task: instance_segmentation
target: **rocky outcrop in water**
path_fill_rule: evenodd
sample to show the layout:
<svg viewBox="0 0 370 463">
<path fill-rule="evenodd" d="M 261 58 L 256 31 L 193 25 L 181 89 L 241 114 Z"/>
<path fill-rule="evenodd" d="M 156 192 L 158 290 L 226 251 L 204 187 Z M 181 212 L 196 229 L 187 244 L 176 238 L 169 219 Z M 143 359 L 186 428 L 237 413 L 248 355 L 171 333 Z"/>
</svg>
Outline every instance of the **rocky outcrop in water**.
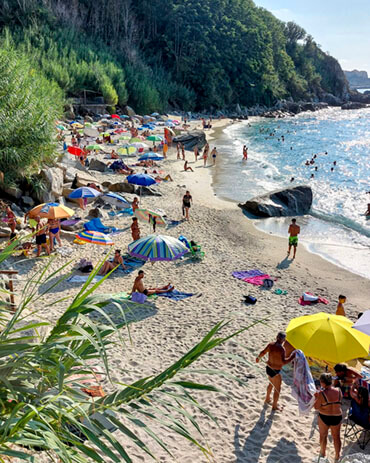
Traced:
<svg viewBox="0 0 370 463">
<path fill-rule="evenodd" d="M 196 130 L 198 131 L 193 131 L 186 134 L 180 135 L 175 137 L 173 140 L 174 144 L 179 142 L 184 144 L 186 150 L 192 150 L 197 144 L 199 149 L 201 149 L 205 146 L 206 142 L 206 136 L 204 132 L 200 130 Z"/>
<path fill-rule="evenodd" d="M 368 106 L 364 103 L 358 102 L 350 102 L 343 104 L 341 107 L 342 110 L 346 110 L 361 109 L 365 108 Z"/>
<path fill-rule="evenodd" d="M 276 191 L 259 196 L 247 201 L 243 204 L 238 204 L 242 209 L 258 217 L 274 217 L 300 215 L 306 214 L 310 209 L 312 204 L 313 196 L 312 189 L 308 186 L 303 185 Z"/>
</svg>

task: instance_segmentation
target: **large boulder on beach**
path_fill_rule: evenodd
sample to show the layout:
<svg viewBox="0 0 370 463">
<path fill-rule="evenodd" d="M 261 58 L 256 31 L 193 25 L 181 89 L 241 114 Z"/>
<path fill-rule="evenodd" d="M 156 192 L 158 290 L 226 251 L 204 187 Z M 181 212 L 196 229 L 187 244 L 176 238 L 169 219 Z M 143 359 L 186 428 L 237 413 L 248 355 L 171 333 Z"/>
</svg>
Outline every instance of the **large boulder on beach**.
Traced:
<svg viewBox="0 0 370 463">
<path fill-rule="evenodd" d="M 134 194 L 135 192 L 135 185 L 131 184 L 127 182 L 120 182 L 112 184 L 108 187 L 109 191 L 110 191 L 118 193 L 129 193 Z"/>
<path fill-rule="evenodd" d="M 61 196 L 63 191 L 64 175 L 64 170 L 59 167 L 49 167 L 41 170 L 41 176 L 45 183 L 46 191 L 57 197 Z"/>
<path fill-rule="evenodd" d="M 105 172 L 107 168 L 107 166 L 104 162 L 97 159 L 93 159 L 90 161 L 89 170 L 94 170 L 100 172 Z"/>
<path fill-rule="evenodd" d="M 205 145 L 207 141 L 206 140 L 206 136 L 204 132 L 200 130 L 196 130 L 188 133 L 177 136 L 173 139 L 174 144 L 175 143 L 179 143 L 179 142 L 184 144 L 186 150 L 192 150 L 197 144 L 199 149 L 202 149 Z"/>
<path fill-rule="evenodd" d="M 260 196 L 251 199 L 244 203 L 239 205 L 242 209 L 258 217 L 274 217 L 285 216 L 302 215 L 307 213 L 311 207 L 313 198 L 311 187 L 302 185 L 303 186 L 299 186 L 276 191 Z"/>
</svg>

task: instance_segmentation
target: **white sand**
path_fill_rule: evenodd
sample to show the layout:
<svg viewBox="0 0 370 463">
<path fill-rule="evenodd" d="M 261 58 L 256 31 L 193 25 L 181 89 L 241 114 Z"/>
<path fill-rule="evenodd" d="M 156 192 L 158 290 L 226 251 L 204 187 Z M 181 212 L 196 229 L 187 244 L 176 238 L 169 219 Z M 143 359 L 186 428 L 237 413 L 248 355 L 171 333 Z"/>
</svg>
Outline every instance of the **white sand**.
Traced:
<svg viewBox="0 0 370 463">
<path fill-rule="evenodd" d="M 284 367 L 281 401 L 284 412 L 275 413 L 263 404 L 267 382 L 263 364 L 256 366 L 254 359 L 267 342 L 275 338 L 277 331 L 284 330 L 291 318 L 320 311 L 335 312 L 338 293 L 347 294 L 346 310 L 349 317 L 355 319 L 358 312 L 369 308 L 370 281 L 343 270 L 299 247 L 296 260 L 286 269 L 277 269 L 277 265 L 286 256 L 287 240 L 261 233 L 255 229 L 236 205 L 216 198 L 211 187 L 211 167 L 203 168 L 202 158 L 195 165 L 192 152 L 186 154 L 195 173 L 183 172 L 183 161 L 176 161 L 176 153 L 173 149 L 160 168 L 174 176 L 174 182 L 162 182 L 158 188 L 163 194 L 162 198 L 144 197 L 140 206 L 165 210 L 168 219 L 182 219 L 181 200 L 186 189 L 190 190 L 194 201 L 189 220 L 164 232 L 177 238 L 181 234 L 200 243 L 207 256 L 200 263 L 185 259 L 178 262 L 147 264 L 143 267 L 147 286 L 166 284 L 171 281 L 177 289 L 202 294 L 179 302 L 173 302 L 164 298 L 157 298 L 154 308 L 135 313 L 139 320 L 131 324 L 132 345 L 124 332 L 127 342 L 123 350 L 116 348 L 111 350 L 110 357 L 113 379 L 126 384 L 142 377 L 158 373 L 176 360 L 199 341 L 214 324 L 221 320 L 232 320 L 225 333 L 232 332 L 257 319 L 265 319 L 266 323 L 256 325 L 237 339 L 200 360 L 196 368 L 219 368 L 248 381 L 244 387 L 225 377 L 205 377 L 189 374 L 183 376 L 200 381 L 216 384 L 231 397 L 210 393 L 195 394 L 218 420 L 218 427 L 207 418 L 195 413 L 214 457 L 212 461 L 220 463 L 276 463 L 283 460 L 292 463 L 309 462 L 318 452 L 318 430 L 314 413 L 299 418 L 297 404 L 290 394 L 292 376 L 291 367 Z M 169 444 L 175 456 L 175 461 L 154 444 L 153 449 L 161 462 L 202 463 L 208 461 L 196 448 L 184 440 L 166 431 L 163 437 Z M 288 296 L 275 295 L 272 291 L 264 291 L 233 278 L 231 271 L 258 268 L 278 278 L 275 287 L 288 290 Z M 99 292 L 110 293 L 131 289 L 135 274 L 128 276 L 115 274 L 102 284 Z M 91 258 L 96 263 L 106 249 L 92 245 L 69 245 L 73 250 L 72 258 L 76 261 L 83 257 Z M 328 306 L 301 307 L 297 300 L 305 289 L 328 298 L 331 302 Z M 48 300 L 75 295 L 80 287 L 64 282 L 48 296 Z M 53 319 L 62 313 L 65 304 L 58 303 L 51 308 L 41 308 L 38 318 Z M 114 236 L 115 248 L 126 249 L 131 240 L 130 231 Z M 44 262 L 32 260 L 16 267 L 23 274 L 30 270 L 39 272 Z M 129 444 L 128 448 L 135 462 L 147 462 L 151 459 Z M 131 224 L 131 218 L 103 220 L 108 225 L 125 228 Z M 241 354 L 251 365 L 242 364 L 230 359 L 216 357 L 220 354 Z M 255 306 L 244 306 L 243 296 L 247 294 L 257 297 L 258 301 Z M 59 257 L 52 265 L 51 271 L 64 263 L 66 259 Z M 345 453 L 361 452 L 357 446 L 351 448 L 346 445 Z M 119 321 L 119 314 L 113 306 L 108 312 Z M 107 179 L 107 174 L 93 173 L 97 179 Z M 149 225 L 141 224 L 142 235 L 148 231 Z M 333 447 L 329 442 L 329 455 L 333 460 Z M 117 433 L 121 442 L 127 444 L 124 438 Z M 111 390 L 111 385 L 105 384 L 105 390 Z M 110 175 L 116 180 L 119 175 Z"/>
</svg>

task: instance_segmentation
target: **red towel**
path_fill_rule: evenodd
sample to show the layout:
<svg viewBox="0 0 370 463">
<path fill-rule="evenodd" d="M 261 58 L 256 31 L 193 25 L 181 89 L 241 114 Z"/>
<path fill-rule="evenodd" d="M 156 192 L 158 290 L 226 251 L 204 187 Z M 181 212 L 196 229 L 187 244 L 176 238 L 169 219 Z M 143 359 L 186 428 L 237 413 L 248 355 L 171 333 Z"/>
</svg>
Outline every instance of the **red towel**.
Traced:
<svg viewBox="0 0 370 463">
<path fill-rule="evenodd" d="M 244 278 L 245 279 L 241 280 L 254 285 L 259 285 L 257 286 L 263 285 L 263 283 L 265 279 L 269 279 L 271 278 L 270 275 L 266 274 L 264 275 L 260 275 Z"/>
<path fill-rule="evenodd" d="M 306 301 L 302 298 L 304 297 L 302 295 L 299 299 L 299 304 L 303 306 L 309 305 L 313 305 L 318 303 L 322 303 L 326 305 L 330 303 L 329 302 L 328 300 L 324 298 L 319 296 L 317 301 Z M 313 294 L 309 292 L 305 292 L 308 294 L 313 295 Z"/>
</svg>

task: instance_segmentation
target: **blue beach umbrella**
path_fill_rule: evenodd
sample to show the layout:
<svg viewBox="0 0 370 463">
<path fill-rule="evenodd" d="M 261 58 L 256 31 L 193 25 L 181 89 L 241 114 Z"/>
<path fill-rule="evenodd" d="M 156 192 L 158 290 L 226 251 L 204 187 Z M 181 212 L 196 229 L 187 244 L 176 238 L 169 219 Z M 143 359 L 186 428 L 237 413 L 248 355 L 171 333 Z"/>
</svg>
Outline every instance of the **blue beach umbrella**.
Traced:
<svg viewBox="0 0 370 463">
<path fill-rule="evenodd" d="M 154 262 L 157 261 L 170 261 L 181 258 L 182 256 L 188 252 L 187 247 L 180 241 L 176 238 L 164 235 L 155 235 L 153 234 L 139 239 L 128 245 L 128 251 L 131 256 L 139 258 L 143 260 Z"/>
<path fill-rule="evenodd" d="M 118 207 L 123 209 L 127 209 L 131 208 L 131 204 L 122 196 L 116 193 L 112 192 L 108 192 L 103 195 L 106 201 L 111 204 Z"/>
<path fill-rule="evenodd" d="M 85 198 L 91 198 L 100 196 L 102 193 L 92 188 L 88 187 L 81 187 L 76 189 L 67 196 L 72 199 Z"/>
<path fill-rule="evenodd" d="M 144 161 L 149 160 L 156 161 L 160 161 L 164 159 L 164 157 L 156 153 L 152 152 L 148 152 L 139 157 L 139 161 Z"/>
<path fill-rule="evenodd" d="M 133 174 L 128 176 L 127 179 L 128 183 L 129 183 L 141 186 L 149 186 L 155 184 L 156 184 L 156 180 L 151 176 L 147 174 L 143 174 L 139 173 L 141 174 Z"/>
</svg>

